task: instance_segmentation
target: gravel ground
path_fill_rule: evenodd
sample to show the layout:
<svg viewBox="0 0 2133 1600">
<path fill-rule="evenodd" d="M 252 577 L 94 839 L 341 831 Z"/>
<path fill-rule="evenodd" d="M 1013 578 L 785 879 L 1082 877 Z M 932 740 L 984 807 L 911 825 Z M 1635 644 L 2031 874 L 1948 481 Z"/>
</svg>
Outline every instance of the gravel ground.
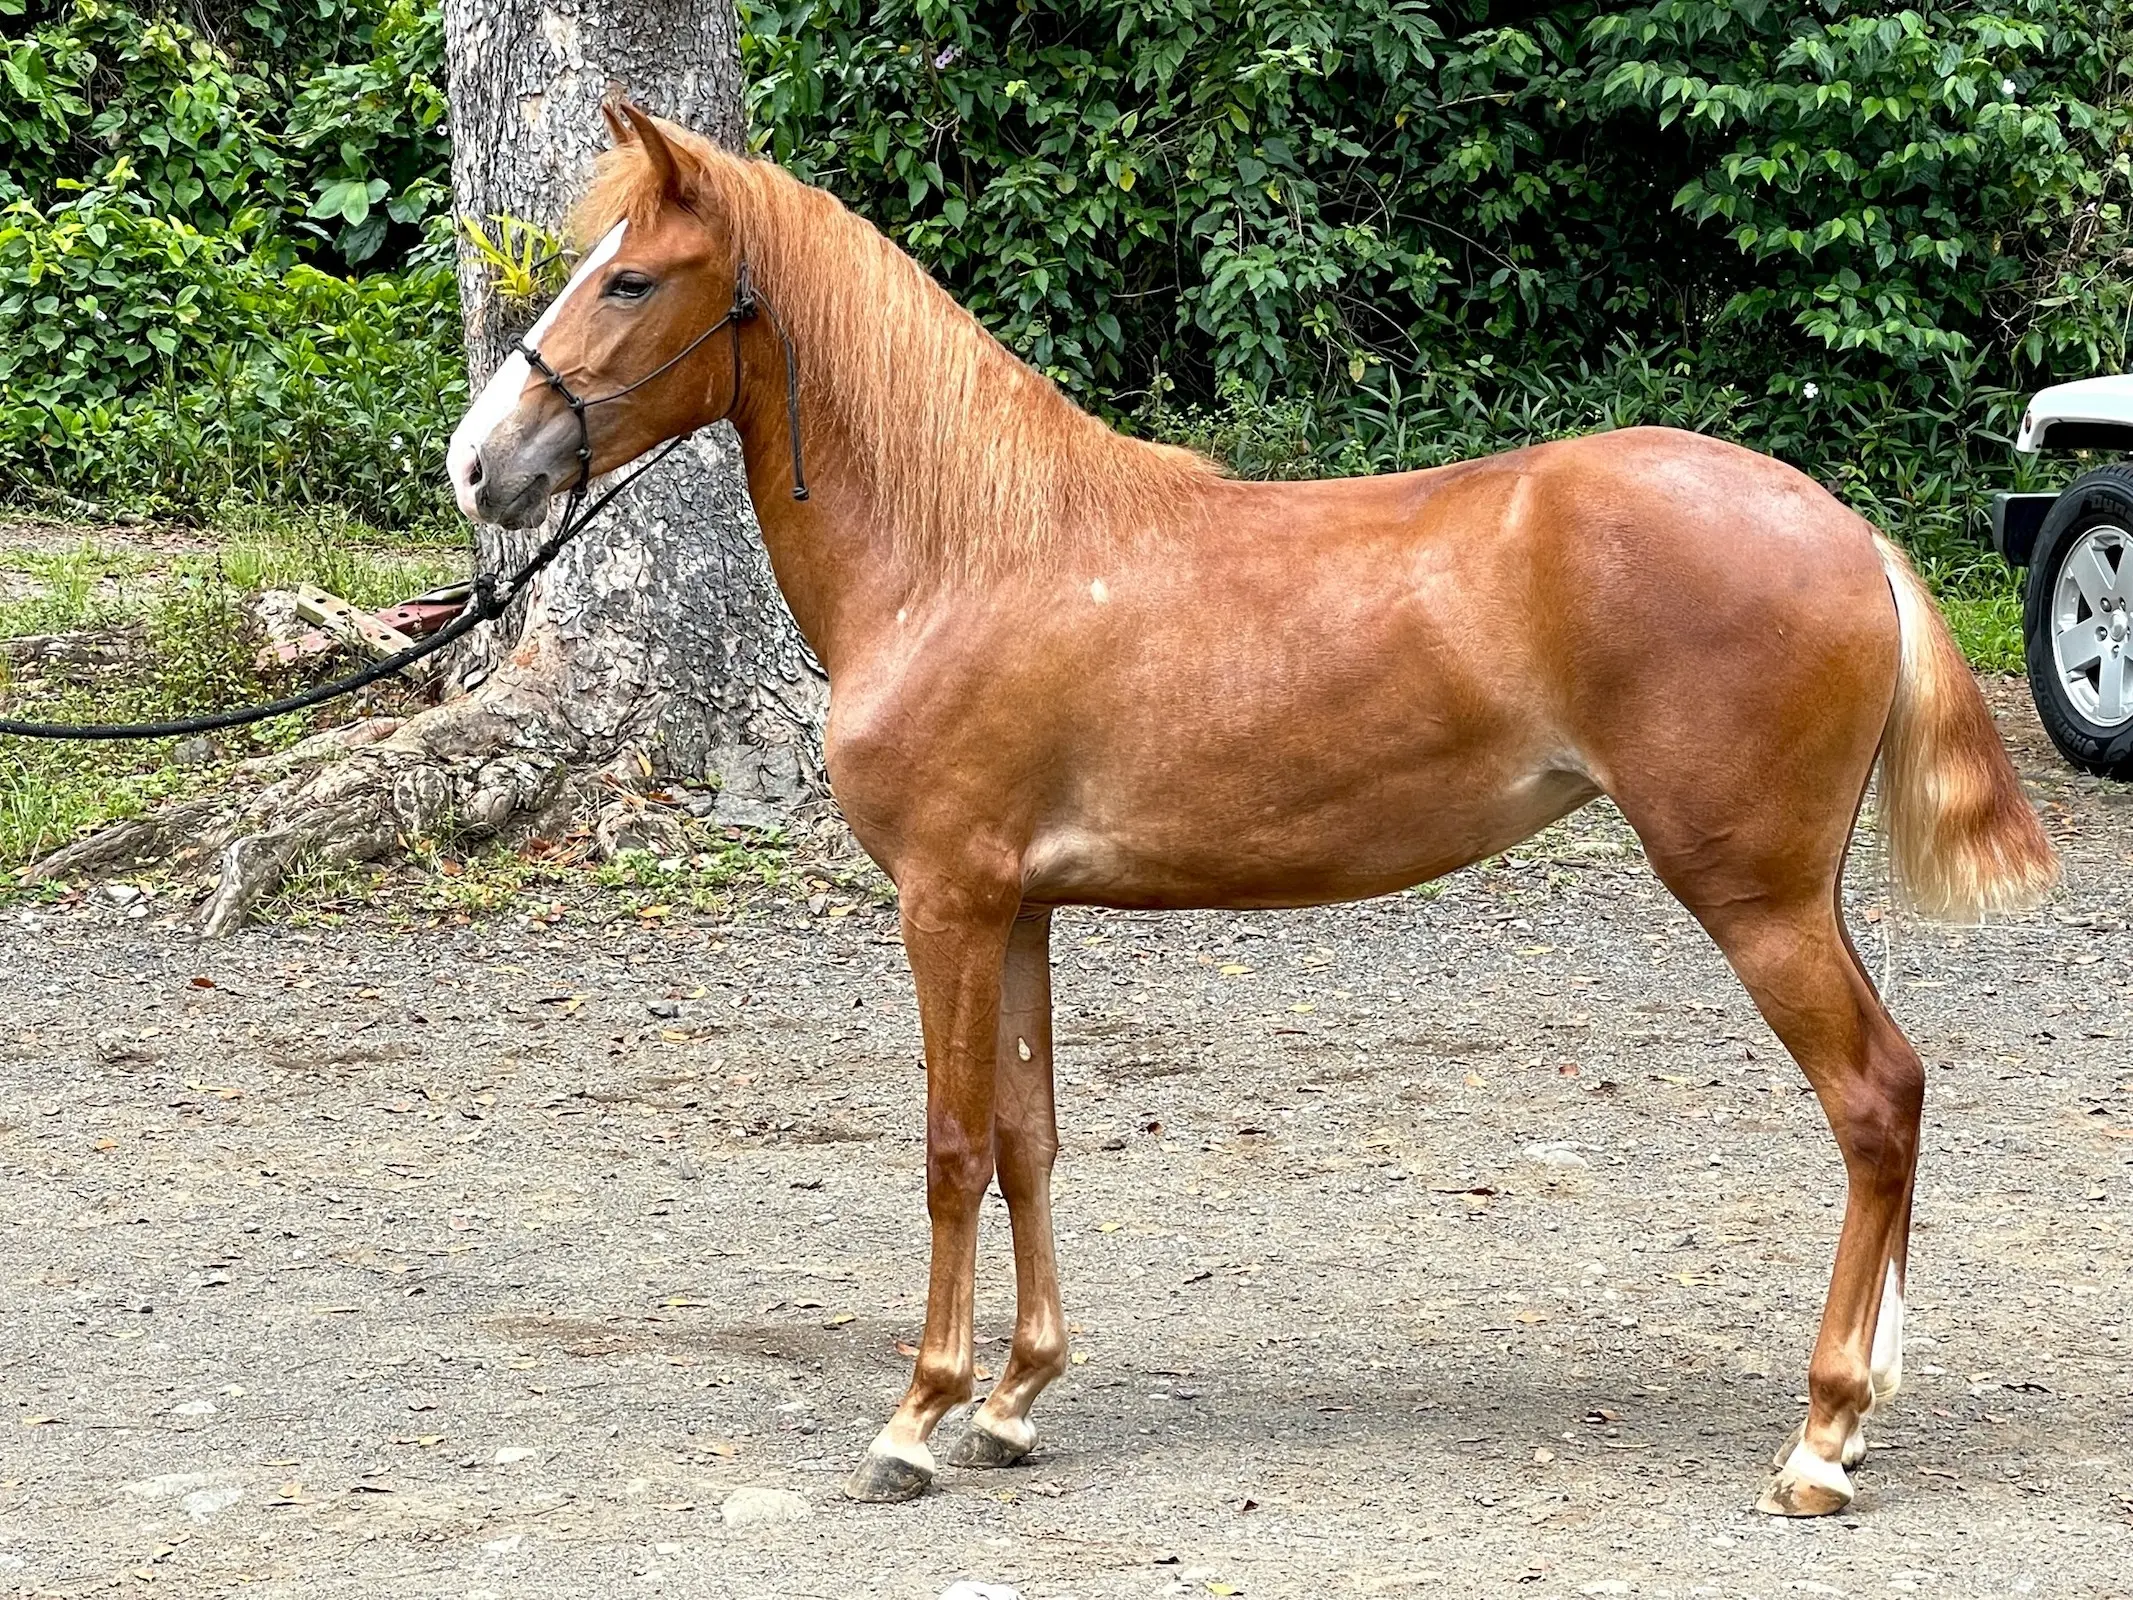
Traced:
<svg viewBox="0 0 2133 1600">
<path fill-rule="evenodd" d="M 2133 1051 L 2133 937 L 2126 930 L 2133 796 L 2056 768 L 2012 685 L 1995 698 L 2069 861 L 2069 892 L 2042 915 L 1979 930 L 1897 926 L 1889 987 L 1931 1073 L 1910 1302 L 1909 1380 L 1842 1519 L 1774 1524 L 1749 1511 L 1770 1454 L 1796 1419 L 1841 1201 L 1841 1167 L 1817 1107 L 1703 937 L 1649 876 L 1617 818 L 1597 809 L 1433 893 L 1287 916 L 1064 914 L 1057 935 L 1063 1134 L 1058 1213 L 1077 1363 L 1039 1407 L 1040 1452 L 1007 1474 L 949 1471 L 919 1504 L 858 1508 L 835 1489 L 898 1395 L 923 1304 L 922 1091 L 913 1003 L 887 911 L 773 907 L 747 921 L 258 930 L 214 947 L 110 905 L 8 913 L 0 941 L 16 991 L 0 1063 L 0 1593 L 452 1597 L 935 1595 L 961 1577 L 1016 1586 L 1024 1598 L 1166 1595 L 2133 1595 Z M 1013 1308 L 1003 1207 L 991 1204 L 979 1291 L 980 1368 L 1000 1366 Z M 1860 872 L 1854 924 L 1880 960 L 1876 885 Z"/>
</svg>

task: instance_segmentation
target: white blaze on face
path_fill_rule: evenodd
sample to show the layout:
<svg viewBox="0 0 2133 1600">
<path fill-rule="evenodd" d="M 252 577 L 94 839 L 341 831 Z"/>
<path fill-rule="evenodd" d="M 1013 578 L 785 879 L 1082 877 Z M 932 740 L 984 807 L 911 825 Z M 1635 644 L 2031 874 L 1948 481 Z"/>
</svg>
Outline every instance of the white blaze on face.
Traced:
<svg viewBox="0 0 2133 1600">
<path fill-rule="evenodd" d="M 497 426 L 515 410 L 532 370 L 522 354 L 515 349 L 499 368 L 455 429 L 448 448 L 447 467 L 460 510 L 471 520 L 478 520 L 470 475 L 477 453 Z M 619 221 L 584 258 L 570 280 L 520 342 L 523 347 L 539 351 L 541 340 L 565 304 L 582 285 L 619 252 L 627 223 Z"/>
</svg>

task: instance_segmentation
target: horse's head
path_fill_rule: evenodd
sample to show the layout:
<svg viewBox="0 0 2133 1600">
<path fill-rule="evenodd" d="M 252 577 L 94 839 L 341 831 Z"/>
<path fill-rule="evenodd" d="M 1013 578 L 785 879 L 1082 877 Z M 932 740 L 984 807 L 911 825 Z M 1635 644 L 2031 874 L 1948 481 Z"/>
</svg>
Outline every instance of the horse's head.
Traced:
<svg viewBox="0 0 2133 1600">
<path fill-rule="evenodd" d="M 454 431 L 447 464 L 460 508 L 470 518 L 520 528 L 542 520 L 551 497 L 728 413 L 738 392 L 738 339 L 703 336 L 735 307 L 739 249 L 709 204 L 704 158 L 668 137 L 656 119 L 627 103 L 602 110 L 616 141 L 593 199 L 621 197 L 606 209 L 620 213 L 586 252 L 571 280 L 499 369 Z"/>
</svg>

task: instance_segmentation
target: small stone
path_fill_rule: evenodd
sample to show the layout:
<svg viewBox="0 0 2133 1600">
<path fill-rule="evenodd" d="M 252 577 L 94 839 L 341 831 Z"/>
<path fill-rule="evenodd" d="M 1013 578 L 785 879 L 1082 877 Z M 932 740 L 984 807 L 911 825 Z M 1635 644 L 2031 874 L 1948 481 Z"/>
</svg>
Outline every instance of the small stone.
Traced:
<svg viewBox="0 0 2133 1600">
<path fill-rule="evenodd" d="M 184 1496 L 180 1504 L 194 1522 L 205 1522 L 236 1504 L 243 1497 L 243 1490 L 235 1485 L 197 1490 Z"/>
<path fill-rule="evenodd" d="M 652 1017 L 660 1019 L 670 1019 L 679 1018 L 680 1008 L 677 1003 L 670 1001 L 659 1001 L 648 1004 L 648 1012 Z"/>
<path fill-rule="evenodd" d="M 202 735 L 180 740 L 173 750 L 173 761 L 180 766 L 202 766 L 212 764 L 217 757 L 217 748 L 212 740 Z"/>
<path fill-rule="evenodd" d="M 120 906 L 127 906 L 140 899 L 143 892 L 139 887 L 128 883 L 114 882 L 104 885 L 105 895 L 114 903 Z"/>
<path fill-rule="evenodd" d="M 485 1552 L 498 1555 L 508 1555 L 518 1551 L 524 1540 L 524 1532 L 518 1532 L 485 1543 L 481 1546 Z"/>
<path fill-rule="evenodd" d="M 508 1465 L 532 1459 L 539 1453 L 536 1449 L 527 1447 L 503 1447 L 496 1451 L 494 1459 L 496 1465 Z"/>
<path fill-rule="evenodd" d="M 122 1492 L 137 1498 L 151 1500 L 168 1498 L 212 1486 L 215 1480 L 211 1474 L 197 1472 L 173 1472 L 133 1481 L 121 1485 Z"/>
<path fill-rule="evenodd" d="M 789 1491 L 764 1487 L 745 1487 L 732 1492 L 721 1505 L 721 1519 L 730 1528 L 788 1523 L 808 1519 L 812 1509 L 804 1498 Z"/>
<path fill-rule="evenodd" d="M 1542 1165 L 1567 1168 L 1582 1168 L 1588 1166 L 1587 1160 L 1577 1152 L 1573 1145 L 1565 1142 L 1531 1144 L 1525 1147 L 1523 1154 L 1525 1159 Z"/>
<path fill-rule="evenodd" d="M 212 1415 L 217 1409 L 213 1402 L 205 1399 L 196 1399 L 179 1403 L 171 1408 L 173 1413 L 182 1416 L 194 1417 Z"/>
<path fill-rule="evenodd" d="M 783 813 L 771 805 L 721 790 L 712 811 L 712 821 L 721 826 L 735 826 L 757 831 L 774 831 L 782 828 L 787 819 Z"/>
</svg>

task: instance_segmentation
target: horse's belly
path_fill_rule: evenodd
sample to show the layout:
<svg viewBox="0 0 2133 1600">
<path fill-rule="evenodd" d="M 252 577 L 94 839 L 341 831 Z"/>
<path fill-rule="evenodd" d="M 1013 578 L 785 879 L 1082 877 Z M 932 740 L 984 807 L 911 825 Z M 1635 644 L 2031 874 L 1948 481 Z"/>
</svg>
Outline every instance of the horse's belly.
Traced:
<svg viewBox="0 0 2133 1600">
<path fill-rule="evenodd" d="M 1035 901 L 1145 908 L 1250 908 L 1318 904 L 1395 892 L 1502 851 L 1586 802 L 1598 792 L 1584 774 L 1549 768 L 1478 784 L 1374 785 L 1362 793 L 1310 799 L 1285 807 L 1278 798 L 1255 795 L 1248 804 L 1225 805 L 1220 793 L 1104 807 L 1110 817 L 1087 811 L 1048 822 L 1031 842 L 1024 856 L 1025 895 Z"/>
</svg>

